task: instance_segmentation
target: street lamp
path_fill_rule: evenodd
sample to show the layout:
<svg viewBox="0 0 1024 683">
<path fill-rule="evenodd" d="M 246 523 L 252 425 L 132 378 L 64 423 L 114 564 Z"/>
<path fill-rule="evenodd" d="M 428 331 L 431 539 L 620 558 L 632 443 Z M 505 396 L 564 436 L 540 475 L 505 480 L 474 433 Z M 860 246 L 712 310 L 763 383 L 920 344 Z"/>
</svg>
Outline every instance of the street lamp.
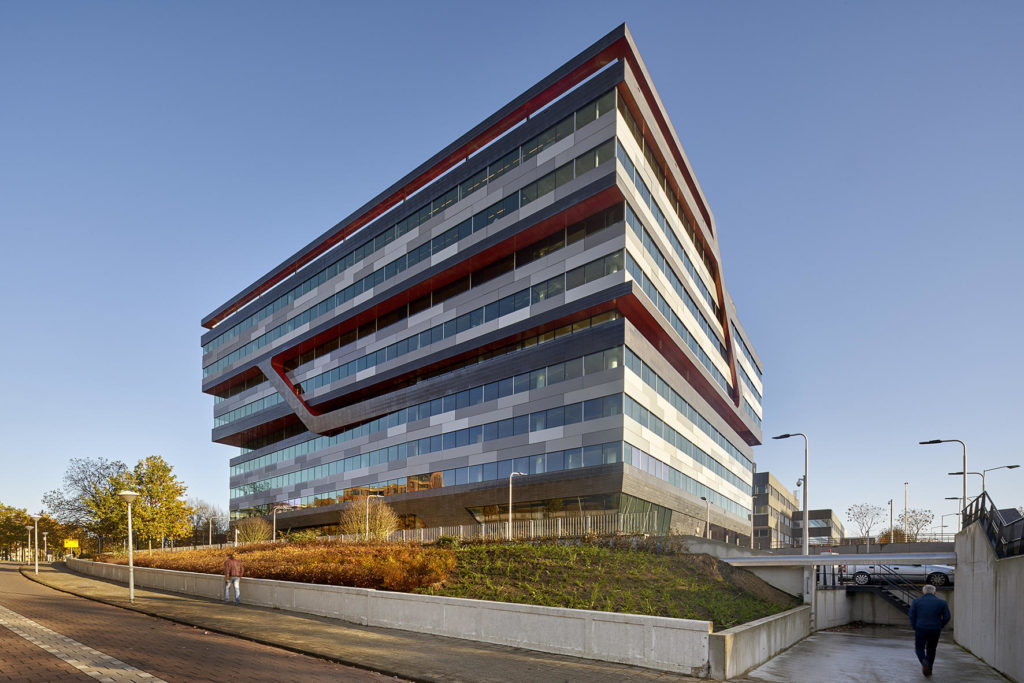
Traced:
<svg viewBox="0 0 1024 683">
<path fill-rule="evenodd" d="M 41 533 L 43 533 L 44 541 L 44 563 L 47 559 L 48 553 L 48 545 L 47 540 L 48 532 L 45 531 Z"/>
<path fill-rule="evenodd" d="M 809 459 L 809 445 L 807 436 L 802 433 L 788 433 L 772 437 L 774 439 L 785 439 L 797 436 L 803 437 L 805 443 L 803 489 L 803 505 L 804 511 L 803 518 L 803 555 L 809 555 L 809 521 L 808 498 L 808 481 Z"/>
<path fill-rule="evenodd" d="M 284 510 L 289 509 L 288 506 L 280 505 L 274 505 L 272 508 L 272 518 L 273 522 L 272 539 L 276 543 L 276 516 L 278 512 Z M 212 544 L 212 526 L 211 528 L 211 546 Z M 212 523 L 212 517 L 211 519 L 211 525 Z"/>
<path fill-rule="evenodd" d="M 512 540 L 512 520 L 513 516 L 512 499 L 512 478 L 515 476 L 525 476 L 525 473 L 519 472 L 512 472 L 509 476 L 509 507 L 508 516 L 507 535 L 507 539 L 510 543 Z"/>
<path fill-rule="evenodd" d="M 705 501 L 706 505 L 706 517 L 705 538 L 710 539 L 710 502 L 707 497 L 701 495 L 701 500 Z"/>
<path fill-rule="evenodd" d="M 27 532 L 27 542 L 25 558 L 25 563 L 29 563 L 28 556 L 32 549 L 32 535 L 33 525 L 24 525 Z"/>
<path fill-rule="evenodd" d="M 944 529 L 946 525 L 944 521 L 945 518 L 951 516 L 957 516 L 961 513 L 953 512 L 955 513 L 950 513 L 943 515 L 941 515 L 940 520 L 940 534 L 944 535 Z M 955 497 L 954 500 L 958 500 Z"/>
<path fill-rule="evenodd" d="M 365 533 L 364 540 L 369 540 L 369 500 L 372 498 L 382 498 L 385 496 L 378 494 L 368 494 L 366 498 L 366 510 L 365 529 Z"/>
<path fill-rule="evenodd" d="M 130 603 L 134 604 L 134 574 L 133 551 L 132 508 L 132 503 L 136 501 L 141 495 L 133 491 L 123 490 L 116 494 L 127 503 L 128 509 L 128 535 L 129 557 L 129 599 Z"/>
<path fill-rule="evenodd" d="M 932 445 L 944 443 L 951 443 L 953 442 L 960 443 L 963 449 L 963 463 L 962 470 L 963 482 L 962 484 L 963 488 L 961 509 L 966 508 L 967 504 L 966 450 L 966 446 L 964 442 L 956 439 L 934 439 L 932 440 L 919 442 L 920 445 Z"/>
<path fill-rule="evenodd" d="M 945 500 L 957 501 L 958 502 L 958 504 L 961 499 L 958 497 L 952 496 L 954 497 L 945 497 Z M 962 518 L 961 521 L 960 528 L 962 528 Z"/>
<path fill-rule="evenodd" d="M 890 544 L 895 542 L 894 539 L 894 534 L 893 511 L 893 499 L 891 499 L 887 502 L 890 508 L 890 533 L 889 540 Z"/>
<path fill-rule="evenodd" d="M 986 493 L 986 478 L 987 472 L 1002 469 L 1015 469 L 1021 467 L 1018 465 L 1006 465 L 985 469 L 981 472 L 968 472 L 965 474 L 972 474 L 982 476 L 982 493 Z M 964 475 L 963 471 L 958 471 L 956 472 L 949 472 L 948 475 Z"/>
<path fill-rule="evenodd" d="M 34 569 L 34 573 L 38 576 L 38 522 L 42 515 L 30 515 L 30 517 L 33 521 L 34 543 L 33 547 Z"/>
</svg>

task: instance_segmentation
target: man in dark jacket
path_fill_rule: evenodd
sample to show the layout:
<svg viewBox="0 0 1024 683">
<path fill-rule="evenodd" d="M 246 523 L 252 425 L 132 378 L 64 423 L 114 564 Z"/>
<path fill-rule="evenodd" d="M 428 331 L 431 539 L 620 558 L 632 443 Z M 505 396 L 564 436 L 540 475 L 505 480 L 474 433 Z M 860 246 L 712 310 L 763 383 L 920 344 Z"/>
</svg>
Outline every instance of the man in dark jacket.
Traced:
<svg viewBox="0 0 1024 683">
<path fill-rule="evenodd" d="M 915 629 L 915 651 L 922 666 L 922 671 L 925 676 L 931 676 L 936 652 L 936 648 L 942 628 L 950 621 L 951 615 L 947 602 L 935 596 L 936 588 L 932 585 L 925 585 L 923 589 L 923 595 L 912 602 L 909 612 L 910 625 Z"/>
</svg>

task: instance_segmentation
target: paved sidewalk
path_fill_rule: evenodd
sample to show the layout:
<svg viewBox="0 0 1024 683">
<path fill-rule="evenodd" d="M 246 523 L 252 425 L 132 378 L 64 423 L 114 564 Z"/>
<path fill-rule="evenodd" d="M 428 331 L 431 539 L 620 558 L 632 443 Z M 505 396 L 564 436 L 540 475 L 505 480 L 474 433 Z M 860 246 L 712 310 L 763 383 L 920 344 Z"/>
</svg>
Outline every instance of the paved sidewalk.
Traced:
<svg viewBox="0 0 1024 683">
<path fill-rule="evenodd" d="M 866 626 L 842 631 L 818 631 L 739 680 L 748 683 L 819 683 L 823 681 L 841 681 L 851 683 L 892 683 L 933 681 L 937 683 L 1006 683 L 1006 678 L 954 642 L 950 632 L 945 630 L 939 644 L 932 678 L 925 678 L 914 652 L 914 634 L 911 629 L 885 626 Z"/>
<path fill-rule="evenodd" d="M 38 577 L 30 569 L 21 571 L 27 577 L 58 590 L 169 620 L 415 681 L 469 681 L 480 682 L 537 681 L 577 681 L 617 683 L 621 681 L 694 681 L 701 680 L 665 672 L 406 631 L 365 627 L 342 621 L 260 607 L 226 605 L 218 601 L 135 587 L 135 605 L 128 604 L 127 586 L 69 572 L 62 563 L 40 567 Z"/>
</svg>

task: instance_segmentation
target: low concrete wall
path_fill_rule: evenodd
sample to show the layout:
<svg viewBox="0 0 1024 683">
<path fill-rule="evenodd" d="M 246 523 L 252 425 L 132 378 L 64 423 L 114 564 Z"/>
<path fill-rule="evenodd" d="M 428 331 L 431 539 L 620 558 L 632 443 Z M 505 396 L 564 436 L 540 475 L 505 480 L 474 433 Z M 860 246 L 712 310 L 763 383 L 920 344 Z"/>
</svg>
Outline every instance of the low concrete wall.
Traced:
<svg viewBox="0 0 1024 683">
<path fill-rule="evenodd" d="M 851 595 L 847 594 L 845 590 L 824 590 L 818 589 L 815 594 L 816 604 L 816 625 L 817 631 L 847 624 L 854 620 L 851 616 L 854 601 Z"/>
<path fill-rule="evenodd" d="M 711 622 L 526 605 L 259 579 L 244 578 L 240 584 L 243 603 L 339 619 L 364 625 L 407 630 L 675 672 L 695 676 L 707 676 Z M 145 568 L 135 568 L 135 585 L 214 599 L 223 599 L 224 578 L 216 575 Z M 127 566 L 71 559 L 67 563 L 73 571 L 127 583 Z"/>
<path fill-rule="evenodd" d="M 955 581 L 956 590 L 959 595 L 958 608 L 953 614 L 954 636 L 957 642 L 1014 681 L 1024 681 L 1024 648 L 1020 645 L 1024 628 L 1024 556 L 1001 559 L 996 555 L 980 524 L 976 522 L 956 536 L 956 549 L 958 560 Z"/>
<path fill-rule="evenodd" d="M 726 680 L 739 676 L 769 660 L 777 654 L 809 635 L 810 631 L 810 606 L 802 606 L 788 611 L 713 634 L 710 638 L 710 653 L 711 677 L 717 680 Z"/>
</svg>

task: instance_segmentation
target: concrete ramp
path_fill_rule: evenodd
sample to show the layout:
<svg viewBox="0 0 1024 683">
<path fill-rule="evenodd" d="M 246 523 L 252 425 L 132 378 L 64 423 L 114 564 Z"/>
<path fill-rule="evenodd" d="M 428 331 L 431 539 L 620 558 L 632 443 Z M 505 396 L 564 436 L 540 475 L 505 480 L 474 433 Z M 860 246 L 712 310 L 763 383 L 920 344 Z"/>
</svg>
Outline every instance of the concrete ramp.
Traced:
<svg viewBox="0 0 1024 683">
<path fill-rule="evenodd" d="M 914 651 L 914 635 L 912 629 L 868 626 L 837 631 L 818 631 L 744 677 L 733 679 L 737 681 L 791 683 L 820 683 L 824 681 L 841 681 L 851 683 L 893 683 L 931 681 L 937 683 L 1005 683 L 1006 679 L 992 668 L 956 644 L 949 629 L 944 632 L 938 647 L 933 675 L 929 680 L 924 677 Z"/>
</svg>

